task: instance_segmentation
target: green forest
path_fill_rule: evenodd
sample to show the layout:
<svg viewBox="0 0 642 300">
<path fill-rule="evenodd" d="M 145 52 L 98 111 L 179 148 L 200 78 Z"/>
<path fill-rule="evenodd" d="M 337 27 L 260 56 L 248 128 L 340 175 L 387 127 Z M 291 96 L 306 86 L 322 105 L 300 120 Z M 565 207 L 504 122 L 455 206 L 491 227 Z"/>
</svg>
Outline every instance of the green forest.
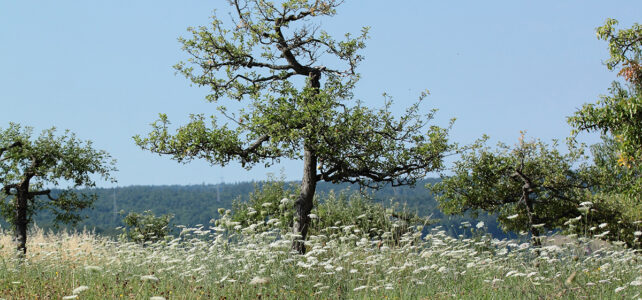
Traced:
<svg viewBox="0 0 642 300">
<path fill-rule="evenodd" d="M 194 226 L 200 224 L 208 224 L 213 219 L 219 217 L 218 208 L 231 209 L 234 200 L 247 201 L 250 193 L 261 186 L 263 182 L 241 182 L 237 183 L 205 184 L 182 186 L 177 185 L 157 186 L 136 186 L 109 188 L 97 188 L 90 190 L 98 196 L 92 208 L 84 210 L 80 215 L 85 218 L 75 226 L 60 224 L 56 228 L 53 223 L 54 216 L 48 211 L 41 211 L 35 215 L 34 220 L 38 227 L 53 230 L 60 228 L 81 230 L 85 229 L 106 235 L 116 235 L 123 232 L 115 229 L 124 226 L 123 221 L 124 216 L 131 212 L 141 213 L 149 209 L 156 215 L 174 214 L 171 225 Z M 495 216 L 480 212 L 474 219 L 471 215 L 460 216 L 443 214 L 431 192 L 423 186 L 427 184 L 439 182 L 438 178 L 420 180 L 415 187 L 405 186 L 395 187 L 387 186 L 379 190 L 366 190 L 362 192 L 386 207 L 396 203 L 404 210 L 415 213 L 422 217 L 429 217 L 437 222 L 424 230 L 440 226 L 452 236 L 462 235 L 469 236 L 472 232 L 462 225 L 462 221 L 474 224 L 482 221 L 486 224 L 488 232 L 498 239 L 517 236 L 513 233 L 506 233 L 500 227 Z M 337 192 L 361 193 L 359 186 L 346 183 L 334 184 L 324 182 L 317 187 L 321 198 L 331 191 Z M 286 182 L 283 184 L 296 186 L 299 182 Z M 58 189 L 53 194 L 61 193 Z M 3 223 L 4 228 L 9 224 Z"/>
</svg>

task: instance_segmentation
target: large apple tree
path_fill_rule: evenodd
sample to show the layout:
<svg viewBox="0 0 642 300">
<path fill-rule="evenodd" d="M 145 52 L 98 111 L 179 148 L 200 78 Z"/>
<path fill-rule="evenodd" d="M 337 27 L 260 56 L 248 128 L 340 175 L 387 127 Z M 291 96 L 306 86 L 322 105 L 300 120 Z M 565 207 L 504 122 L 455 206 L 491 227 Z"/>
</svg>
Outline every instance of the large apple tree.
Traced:
<svg viewBox="0 0 642 300">
<path fill-rule="evenodd" d="M 303 160 L 301 190 L 295 202 L 293 231 L 302 238 L 293 243 L 293 250 L 305 252 L 303 241 L 307 234 L 316 186 L 319 181 L 358 183 L 363 186 L 377 188 L 385 184 L 400 185 L 413 184 L 429 172 L 441 168 L 444 154 L 449 148 L 447 141 L 447 128 L 426 125 L 433 118 L 434 110 L 424 116 L 420 112 L 420 101 L 409 107 L 403 115 L 395 117 L 391 111 L 392 101 L 385 95 L 383 108 L 373 110 L 353 98 L 352 91 L 359 77 L 356 68 L 363 58 L 359 53 L 365 46 L 368 28 L 363 28 L 357 36 L 348 34 L 341 40 L 336 40 L 318 25 L 335 14 L 342 1 L 330 0 L 291 0 L 278 3 L 260 0 L 229 0 L 233 12 L 228 23 L 214 15 L 209 26 L 188 29 L 192 36 L 179 39 L 190 58 L 176 65 L 177 70 L 198 86 L 208 87 L 211 91 L 205 98 L 212 103 L 224 98 L 241 102 L 244 108 L 232 111 L 229 106 L 219 106 L 220 118 L 215 116 L 193 115 L 188 123 L 170 133 L 170 120 L 164 113 L 152 125 L 152 131 L 144 137 L 136 136 L 135 141 L 141 148 L 160 154 L 168 155 L 182 163 L 199 157 L 213 164 L 224 166 L 231 161 L 238 161 L 247 169 L 260 162 L 268 166 L 279 162 L 281 158 Z"/>
</svg>

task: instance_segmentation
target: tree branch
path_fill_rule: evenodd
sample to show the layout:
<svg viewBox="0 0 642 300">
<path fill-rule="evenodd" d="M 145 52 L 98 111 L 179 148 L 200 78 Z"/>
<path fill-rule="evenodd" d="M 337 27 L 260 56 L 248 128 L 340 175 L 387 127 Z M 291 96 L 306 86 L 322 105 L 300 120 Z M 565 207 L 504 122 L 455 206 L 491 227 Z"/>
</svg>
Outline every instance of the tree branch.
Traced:
<svg viewBox="0 0 642 300">
<path fill-rule="evenodd" d="M 46 195 L 50 200 L 55 201 L 59 199 L 57 199 L 52 197 L 51 194 L 51 190 L 49 189 L 45 190 L 40 190 L 42 191 L 29 192 L 28 194 L 30 199 L 36 196 Z"/>
<path fill-rule="evenodd" d="M 21 147 L 23 146 L 23 143 L 21 141 L 17 141 L 12 144 L 6 147 L 0 148 L 0 158 L 4 152 L 12 148 Z"/>
</svg>

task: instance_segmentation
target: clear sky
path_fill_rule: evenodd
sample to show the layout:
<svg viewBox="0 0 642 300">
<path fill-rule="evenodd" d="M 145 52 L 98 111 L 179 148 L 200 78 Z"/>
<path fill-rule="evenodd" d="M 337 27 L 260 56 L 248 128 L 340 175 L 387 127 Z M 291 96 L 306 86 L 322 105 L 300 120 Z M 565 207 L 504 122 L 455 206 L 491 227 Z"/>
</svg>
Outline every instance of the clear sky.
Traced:
<svg viewBox="0 0 642 300">
<path fill-rule="evenodd" d="M 608 17 L 618 19 L 622 28 L 641 21 L 642 1 L 600 1 L 594 0 L 552 1 L 437 1 L 411 0 L 403 1 L 348 1 L 338 8 L 338 15 L 320 25 L 331 33 L 358 32 L 362 26 L 371 26 L 370 38 L 359 73 L 363 76 L 354 95 L 370 106 L 381 106 L 383 91 L 391 94 L 400 108 L 411 104 L 425 88 L 432 91 L 425 108 L 439 108 L 436 124 L 446 125 L 449 118 L 457 118 L 451 137 L 454 142 L 469 143 L 486 133 L 496 141 L 515 144 L 521 130 L 527 130 L 528 136 L 548 140 L 568 137 L 570 130 L 565 119 L 585 102 L 592 102 L 607 91 L 615 75 L 601 64 L 609 55 L 605 42 L 596 40 L 595 29 Z M 137 148 L 131 136 L 149 132 L 149 125 L 161 112 L 167 114 L 174 124 L 183 124 L 190 113 L 214 114 L 216 105 L 202 100 L 207 90 L 191 86 L 187 79 L 175 74 L 171 66 L 186 57 L 176 39 L 187 34 L 186 27 L 206 25 L 213 10 L 226 20 L 231 9 L 225 0 L 143 1 L 118 0 L 102 1 L 32 1 L 0 0 L 0 129 L 13 122 L 35 127 L 37 131 L 53 126 L 75 132 L 80 138 L 92 140 L 96 148 L 105 150 L 118 160 L 117 185 L 201 184 L 265 179 L 267 173 L 284 174 L 289 179 L 300 179 L 300 162 L 285 162 L 269 169 L 258 167 L 248 172 L 235 163 L 223 168 L 198 160 L 185 165 Z"/>
</svg>

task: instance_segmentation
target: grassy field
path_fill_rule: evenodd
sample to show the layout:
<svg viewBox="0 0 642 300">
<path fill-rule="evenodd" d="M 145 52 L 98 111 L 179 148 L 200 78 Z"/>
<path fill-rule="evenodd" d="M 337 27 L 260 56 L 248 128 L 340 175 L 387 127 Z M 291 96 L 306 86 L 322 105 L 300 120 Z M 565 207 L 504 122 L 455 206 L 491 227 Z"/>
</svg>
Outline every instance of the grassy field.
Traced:
<svg viewBox="0 0 642 300">
<path fill-rule="evenodd" d="M 49 234 L 37 229 L 30 234 L 27 257 L 21 260 L 16 256 L 9 232 L 0 233 L 0 298 L 9 299 L 354 299 L 640 299 L 642 295 L 642 256 L 616 245 L 597 245 L 573 238 L 568 242 L 549 242 L 541 249 L 534 249 L 529 244 L 506 240 L 494 240 L 481 234 L 472 239 L 451 238 L 437 228 L 423 238 L 420 232 L 405 234 L 397 247 L 390 243 L 370 240 L 352 226 L 334 226 L 323 230 L 324 234 L 310 237 L 307 255 L 296 255 L 289 252 L 291 236 L 268 228 L 262 222 L 233 234 L 220 227 L 184 228 L 180 236 L 164 242 L 145 245 L 116 241 L 86 232 Z"/>
</svg>

